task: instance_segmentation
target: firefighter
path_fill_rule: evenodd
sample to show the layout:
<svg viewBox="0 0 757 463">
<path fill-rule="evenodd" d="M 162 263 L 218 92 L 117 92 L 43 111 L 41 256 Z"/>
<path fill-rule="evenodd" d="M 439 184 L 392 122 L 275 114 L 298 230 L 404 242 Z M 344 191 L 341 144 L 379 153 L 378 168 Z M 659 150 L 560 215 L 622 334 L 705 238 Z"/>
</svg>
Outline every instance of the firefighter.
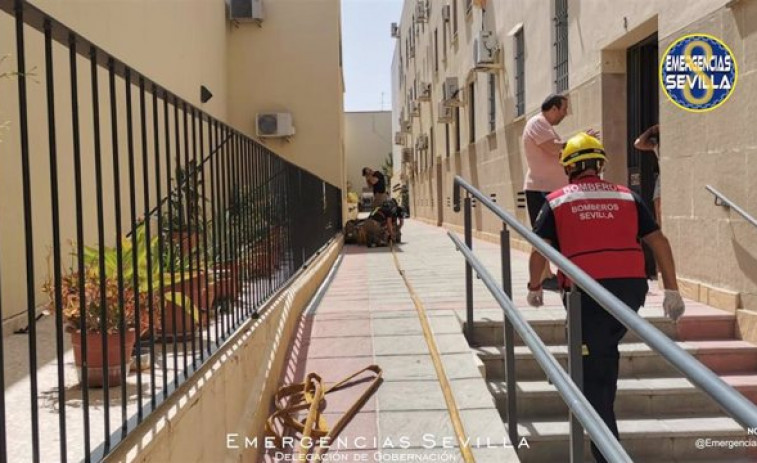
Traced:
<svg viewBox="0 0 757 463">
<path fill-rule="evenodd" d="M 643 240 L 652 250 L 661 270 L 665 293 L 663 305 L 665 315 L 676 322 L 686 309 L 678 291 L 673 256 L 668 240 L 661 232 L 651 213 L 638 196 L 625 187 L 607 182 L 600 178 L 606 159 L 604 148 L 600 141 L 586 133 L 580 133 L 569 139 L 561 153 L 560 162 L 569 178 L 570 184 L 551 193 L 539 213 L 534 229 L 535 233 L 553 246 L 595 280 L 636 312 L 643 305 L 648 288 L 645 271 L 644 256 L 639 240 Z M 617 387 L 619 357 L 618 344 L 626 331 L 625 327 L 587 295 L 581 292 L 581 306 L 583 353 L 583 393 L 616 437 L 618 432 L 614 409 L 614 403 Z M 547 260 L 538 252 L 532 251 L 529 264 L 528 303 L 536 308 L 544 303 L 540 281 Z M 571 284 L 562 273 L 558 273 L 559 284 L 563 291 L 563 304 Z M 592 453 L 598 462 L 606 461 L 592 442 Z"/>
</svg>

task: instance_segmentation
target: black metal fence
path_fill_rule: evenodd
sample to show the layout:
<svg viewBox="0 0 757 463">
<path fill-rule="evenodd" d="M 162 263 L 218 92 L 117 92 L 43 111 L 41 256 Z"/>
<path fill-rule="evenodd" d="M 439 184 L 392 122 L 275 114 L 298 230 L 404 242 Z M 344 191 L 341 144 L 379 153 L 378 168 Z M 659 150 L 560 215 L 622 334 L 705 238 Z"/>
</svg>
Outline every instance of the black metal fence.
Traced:
<svg viewBox="0 0 757 463">
<path fill-rule="evenodd" d="M 18 142 L 0 145 L 4 159 L 19 158 L 19 189 L 0 184 L 1 201 L 17 201 L 21 217 L 2 217 L 3 221 L 20 220 L 19 233 L 0 237 L 0 258 L 9 251 L 24 249 L 21 287 L 2 286 L 0 320 L 20 310 L 6 302 L 25 299 L 26 328 L 12 336 L 0 334 L 0 379 L 6 387 L 0 397 L 0 461 L 99 461 L 200 367 L 246 320 L 257 317 L 259 308 L 299 270 L 311 256 L 341 229 L 341 190 L 277 156 L 267 148 L 193 106 L 23 0 L 0 0 L 0 9 L 15 18 L 16 83 L 6 79 L 2 84 L 17 85 Z M 43 45 L 44 66 L 36 66 L 37 85 L 31 86 L 25 39 L 34 33 L 34 42 Z M 44 111 L 46 124 L 31 124 L 31 111 Z M 40 264 L 43 243 L 51 249 L 47 268 Z M 40 317 L 40 307 L 46 306 L 52 316 Z"/>
</svg>

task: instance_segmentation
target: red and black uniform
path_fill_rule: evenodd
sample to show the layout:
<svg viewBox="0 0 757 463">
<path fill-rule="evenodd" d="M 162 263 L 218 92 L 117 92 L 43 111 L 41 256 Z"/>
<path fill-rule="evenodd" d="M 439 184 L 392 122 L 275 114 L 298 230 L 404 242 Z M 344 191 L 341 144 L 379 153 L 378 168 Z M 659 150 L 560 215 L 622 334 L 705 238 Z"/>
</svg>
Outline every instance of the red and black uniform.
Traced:
<svg viewBox="0 0 757 463">
<path fill-rule="evenodd" d="M 576 179 L 572 184 L 550 193 L 536 220 L 534 232 L 542 238 L 550 240 L 555 248 L 636 312 L 643 305 L 648 288 L 644 264 L 644 257 L 639 239 L 659 229 L 651 213 L 639 196 L 622 186 L 603 181 L 595 174 Z M 618 344 L 626 331 L 625 327 L 587 295 L 582 293 L 581 303 L 583 343 L 589 351 L 583 358 L 583 393 L 617 438 L 618 433 L 614 410 L 614 404 L 617 387 L 619 355 Z M 606 461 L 592 442 L 592 453 L 598 462 Z M 559 272 L 561 287 L 570 288 L 570 282 Z"/>
</svg>

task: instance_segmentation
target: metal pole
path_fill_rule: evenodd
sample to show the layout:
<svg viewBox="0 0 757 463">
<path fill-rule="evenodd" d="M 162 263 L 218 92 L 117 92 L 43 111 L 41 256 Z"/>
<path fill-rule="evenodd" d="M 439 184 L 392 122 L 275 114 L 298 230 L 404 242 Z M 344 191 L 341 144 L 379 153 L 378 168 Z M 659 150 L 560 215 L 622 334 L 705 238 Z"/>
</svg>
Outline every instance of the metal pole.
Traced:
<svg viewBox="0 0 757 463">
<path fill-rule="evenodd" d="M 517 417 L 517 390 L 514 347 L 514 329 L 512 324 L 509 319 L 505 315 L 504 320 L 505 373 L 507 396 L 507 417 L 508 433 L 511 445 L 515 446 L 518 442 Z M 509 231 L 504 223 L 501 233 L 501 254 L 502 276 L 503 289 L 508 298 L 512 299 L 512 284 L 510 242 Z"/>
<path fill-rule="evenodd" d="M 456 200 L 459 199 L 459 189 L 464 188 L 468 194 L 474 196 L 498 217 L 517 233 L 522 236 L 547 259 L 555 264 L 573 281 L 597 302 L 601 306 L 631 331 L 635 332 L 639 337 L 653 349 L 663 355 L 665 359 L 690 380 L 694 385 L 703 390 L 719 404 L 724 411 L 745 427 L 757 427 L 757 406 L 751 402 L 700 362 L 611 293 L 574 264 L 532 232 L 510 214 L 504 211 L 488 198 L 482 194 L 460 176 L 456 176 L 453 191 Z M 455 202 L 455 210 L 457 211 L 459 202 Z"/>
<path fill-rule="evenodd" d="M 471 346 L 475 345 L 473 326 L 473 299 L 472 276 L 472 267 L 466 259 L 465 268 L 466 302 L 466 336 L 468 341 Z M 465 243 L 468 248 L 472 250 L 472 226 L 471 199 L 468 194 L 464 199 L 464 229 Z"/>
<path fill-rule="evenodd" d="M 568 367 L 571 378 L 578 388 L 583 392 L 582 345 L 581 318 L 581 295 L 575 286 L 569 293 L 567 297 L 567 308 L 568 342 L 569 360 Z M 570 412 L 570 449 L 571 463 L 578 463 L 583 462 L 584 450 L 584 434 L 582 426 L 575 414 Z"/>
</svg>

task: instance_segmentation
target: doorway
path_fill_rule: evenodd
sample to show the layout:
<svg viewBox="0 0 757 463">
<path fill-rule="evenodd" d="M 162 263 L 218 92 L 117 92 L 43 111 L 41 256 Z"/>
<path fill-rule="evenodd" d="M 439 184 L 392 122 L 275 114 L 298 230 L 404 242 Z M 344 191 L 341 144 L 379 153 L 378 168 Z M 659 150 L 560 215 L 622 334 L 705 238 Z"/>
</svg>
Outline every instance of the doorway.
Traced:
<svg viewBox="0 0 757 463">
<path fill-rule="evenodd" d="M 659 121 L 658 62 L 658 37 L 655 33 L 627 49 L 627 153 L 628 185 L 630 189 L 639 194 L 650 210 L 654 212 L 653 198 L 656 176 L 659 172 L 659 163 L 653 152 L 639 151 L 634 146 L 635 139 L 645 130 Z M 651 251 L 644 245 L 646 276 L 656 276 L 656 266 Z"/>
</svg>

